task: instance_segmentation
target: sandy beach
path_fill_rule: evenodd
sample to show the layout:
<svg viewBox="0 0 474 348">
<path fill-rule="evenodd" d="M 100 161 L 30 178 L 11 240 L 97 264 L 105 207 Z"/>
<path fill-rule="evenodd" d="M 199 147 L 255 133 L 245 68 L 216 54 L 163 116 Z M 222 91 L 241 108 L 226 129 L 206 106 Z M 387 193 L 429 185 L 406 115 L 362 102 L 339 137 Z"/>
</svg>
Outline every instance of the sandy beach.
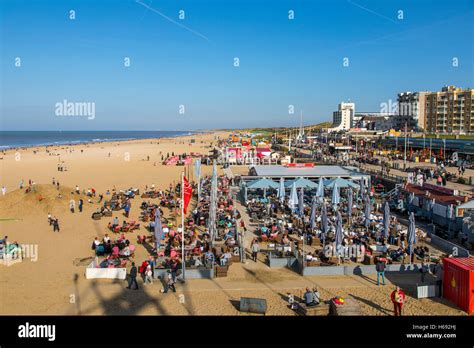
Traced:
<svg viewBox="0 0 474 348">
<path fill-rule="evenodd" d="M 49 147 L 50 155 L 42 147 L 7 151 L 0 163 L 0 184 L 8 189 L 6 195 L 0 197 L 0 233 L 21 244 L 37 245 L 37 260 L 28 259 L 10 266 L 0 265 L 0 314 L 95 315 L 146 314 L 191 315 L 244 315 L 237 310 L 236 304 L 241 296 L 267 298 L 269 315 L 294 315 L 287 302 L 286 293 L 301 294 L 306 286 L 318 286 L 324 300 L 336 296 L 351 296 L 360 303 L 363 315 L 392 315 L 392 308 L 389 296 L 395 284 L 415 283 L 417 275 L 389 275 L 386 287 L 377 287 L 371 277 L 342 276 L 303 277 L 287 269 L 269 269 L 261 259 L 256 263 L 237 264 L 231 268 L 227 278 L 191 280 L 177 284 L 178 292 L 173 294 L 161 294 L 158 282 L 146 286 L 139 280 L 142 291 L 125 291 L 126 281 L 112 280 L 88 280 L 84 277 L 85 267 L 94 258 L 91 243 L 95 237 L 102 238 L 107 232 L 107 223 L 113 218 L 104 218 L 99 221 L 91 219 L 91 214 L 100 206 L 95 198 L 90 204 L 84 195 L 84 212 L 69 213 L 68 203 L 71 198 L 78 199 L 78 195 L 71 193 L 77 184 L 81 190 L 93 188 L 99 193 L 114 189 L 123 190 L 131 187 L 143 190 L 146 185 L 164 189 L 179 179 L 184 167 L 161 165 L 161 156 L 172 152 L 176 154 L 194 152 L 207 154 L 218 136 L 228 136 L 224 131 L 174 138 L 53 147 Z M 464 315 L 462 311 L 442 299 L 432 300 L 420 300 L 410 297 L 405 306 L 405 315 Z M 26 185 L 31 178 L 35 183 L 36 193 L 25 194 L 18 186 L 22 178 Z M 142 199 L 138 197 L 133 200 L 130 219 L 138 221 Z M 58 217 L 61 231 L 54 234 L 46 218 L 48 213 Z M 138 245 L 134 259 L 139 263 L 148 256 L 146 249 Z M 203 175 L 212 173 L 212 166 L 202 166 Z M 61 162 L 68 170 L 60 173 L 56 167 Z M 59 192 L 52 184 L 53 177 L 60 182 Z M 235 170 L 243 173 L 247 169 L 243 167 Z M 113 214 L 122 219 L 120 211 Z M 148 233 L 141 227 L 140 234 Z M 56 198 L 60 191 L 62 198 Z"/>
</svg>

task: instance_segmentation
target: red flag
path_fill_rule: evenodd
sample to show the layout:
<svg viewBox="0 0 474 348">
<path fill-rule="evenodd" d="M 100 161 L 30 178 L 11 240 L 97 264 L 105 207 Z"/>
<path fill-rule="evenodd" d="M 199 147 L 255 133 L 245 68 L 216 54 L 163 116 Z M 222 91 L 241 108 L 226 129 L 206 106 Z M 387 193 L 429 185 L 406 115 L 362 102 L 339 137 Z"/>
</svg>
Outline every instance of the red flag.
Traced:
<svg viewBox="0 0 474 348">
<path fill-rule="evenodd" d="M 188 180 L 184 175 L 183 178 L 183 210 L 185 215 L 187 212 L 187 208 L 191 199 L 192 195 L 192 188 Z"/>
</svg>

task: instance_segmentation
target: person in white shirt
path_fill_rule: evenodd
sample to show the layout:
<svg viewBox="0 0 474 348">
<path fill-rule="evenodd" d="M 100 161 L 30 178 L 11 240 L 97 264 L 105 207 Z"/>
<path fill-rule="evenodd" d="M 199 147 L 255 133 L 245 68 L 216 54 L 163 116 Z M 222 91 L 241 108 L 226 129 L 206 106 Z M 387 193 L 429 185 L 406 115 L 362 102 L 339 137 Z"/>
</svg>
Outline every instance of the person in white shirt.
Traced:
<svg viewBox="0 0 474 348">
<path fill-rule="evenodd" d="M 2 186 L 2 194 L 5 195 L 7 190 L 5 186 Z"/>
<path fill-rule="evenodd" d="M 71 199 L 69 203 L 69 207 L 71 212 L 74 213 L 75 209 L 75 200 L 73 199 Z"/>
<path fill-rule="evenodd" d="M 104 239 L 103 239 L 105 243 L 108 243 L 110 241 L 110 237 L 107 235 L 109 234 L 105 234 Z"/>
<path fill-rule="evenodd" d="M 146 285 L 148 283 L 153 283 L 153 279 L 152 277 L 153 273 L 150 265 L 148 265 L 146 270 L 145 273 L 145 280 L 144 284 Z"/>
<path fill-rule="evenodd" d="M 228 264 L 229 260 L 232 258 L 232 254 L 228 251 L 222 255 L 220 259 L 221 266 L 226 266 L 224 265 Z"/>
</svg>

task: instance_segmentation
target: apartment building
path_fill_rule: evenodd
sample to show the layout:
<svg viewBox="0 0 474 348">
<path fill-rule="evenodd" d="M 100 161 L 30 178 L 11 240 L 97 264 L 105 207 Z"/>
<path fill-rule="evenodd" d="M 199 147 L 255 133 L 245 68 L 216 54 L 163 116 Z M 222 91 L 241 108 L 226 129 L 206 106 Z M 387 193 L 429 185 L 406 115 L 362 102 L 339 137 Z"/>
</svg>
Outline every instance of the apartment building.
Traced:
<svg viewBox="0 0 474 348">
<path fill-rule="evenodd" d="M 430 92 L 426 93 L 425 98 L 424 123 L 426 132 L 431 133 L 466 134 L 474 134 L 474 90 L 458 88 L 454 86 L 444 86 L 440 92 Z"/>
</svg>

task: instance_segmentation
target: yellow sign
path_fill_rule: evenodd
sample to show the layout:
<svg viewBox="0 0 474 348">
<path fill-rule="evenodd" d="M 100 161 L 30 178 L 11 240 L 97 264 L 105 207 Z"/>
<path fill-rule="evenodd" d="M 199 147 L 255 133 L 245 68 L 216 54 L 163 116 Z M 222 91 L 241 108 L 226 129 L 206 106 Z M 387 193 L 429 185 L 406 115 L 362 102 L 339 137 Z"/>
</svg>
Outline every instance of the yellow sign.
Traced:
<svg viewBox="0 0 474 348">
<path fill-rule="evenodd" d="M 451 285 L 454 289 L 456 286 L 456 282 L 454 277 L 453 275 L 451 282 Z"/>
</svg>

